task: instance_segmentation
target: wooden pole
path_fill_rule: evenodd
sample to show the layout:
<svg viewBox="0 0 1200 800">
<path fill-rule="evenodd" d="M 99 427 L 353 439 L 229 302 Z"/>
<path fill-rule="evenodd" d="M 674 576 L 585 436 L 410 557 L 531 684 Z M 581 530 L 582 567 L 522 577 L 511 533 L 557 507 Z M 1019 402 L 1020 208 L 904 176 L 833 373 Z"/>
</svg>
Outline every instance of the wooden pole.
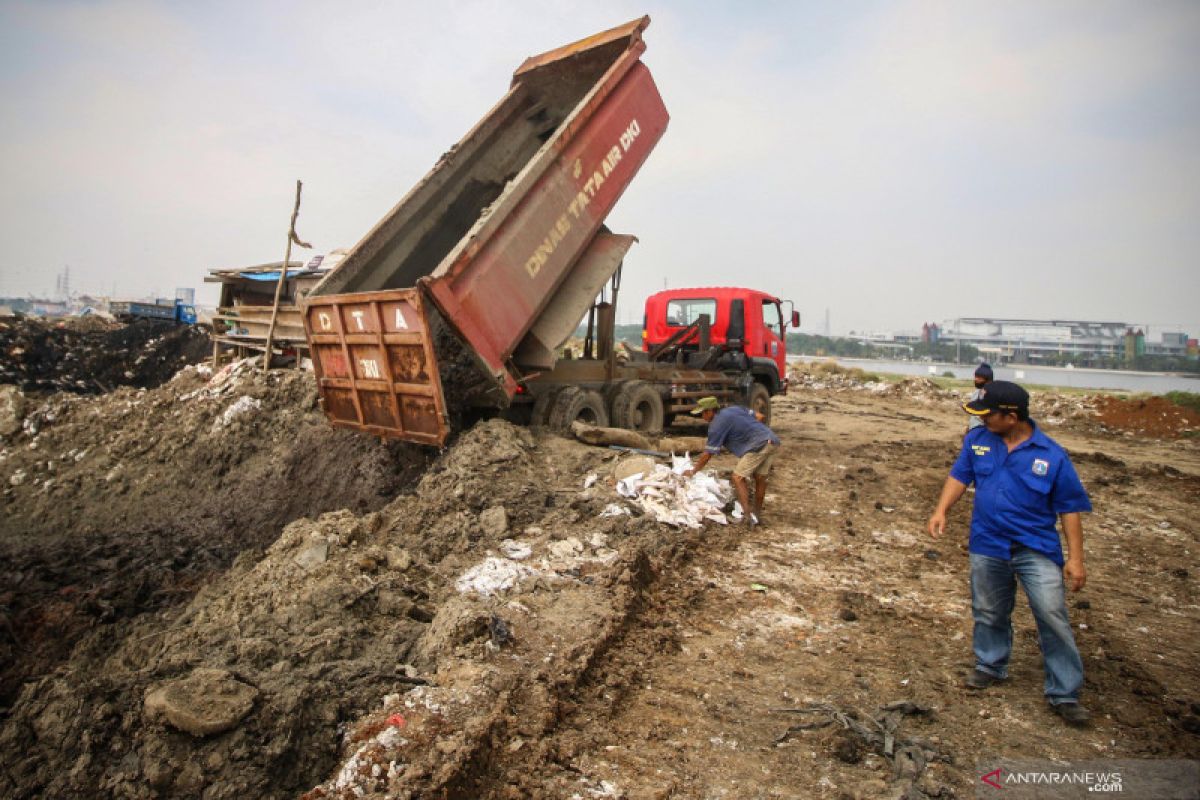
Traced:
<svg viewBox="0 0 1200 800">
<path fill-rule="evenodd" d="M 295 229 L 301 198 L 302 182 L 297 179 L 294 208 L 292 212 L 284 258 L 274 296 L 271 319 L 266 339 L 263 369 L 269 370 L 271 362 L 273 338 L 277 322 L 278 311 L 283 287 L 286 281 L 292 247 L 293 243 L 304 248 L 311 248 L 311 245 L 304 242 L 299 239 Z"/>
</svg>

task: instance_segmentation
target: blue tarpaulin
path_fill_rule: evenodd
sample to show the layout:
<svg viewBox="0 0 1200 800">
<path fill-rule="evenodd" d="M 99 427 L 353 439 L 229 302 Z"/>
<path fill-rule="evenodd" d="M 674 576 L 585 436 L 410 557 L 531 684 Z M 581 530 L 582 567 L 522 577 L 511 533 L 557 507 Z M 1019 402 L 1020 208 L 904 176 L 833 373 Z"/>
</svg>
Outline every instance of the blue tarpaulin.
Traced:
<svg viewBox="0 0 1200 800">
<path fill-rule="evenodd" d="M 280 276 L 280 271 L 274 271 L 272 272 L 243 272 L 239 273 L 241 277 L 251 280 L 260 281 L 278 281 Z M 289 279 L 295 277 L 306 270 L 300 269 L 292 270 L 289 268 L 287 276 Z"/>
</svg>

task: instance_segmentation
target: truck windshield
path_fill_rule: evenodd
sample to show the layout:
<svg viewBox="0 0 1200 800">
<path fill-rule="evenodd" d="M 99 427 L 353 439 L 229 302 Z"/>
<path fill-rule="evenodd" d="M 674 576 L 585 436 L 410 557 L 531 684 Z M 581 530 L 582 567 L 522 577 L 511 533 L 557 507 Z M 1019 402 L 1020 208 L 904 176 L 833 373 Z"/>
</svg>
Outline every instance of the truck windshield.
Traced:
<svg viewBox="0 0 1200 800">
<path fill-rule="evenodd" d="M 764 300 L 762 304 L 762 313 L 764 326 L 780 331 L 782 336 L 782 319 L 779 307 L 774 301 L 768 300 Z"/>
<path fill-rule="evenodd" d="M 667 326 L 685 326 L 693 324 L 702 315 L 708 315 L 710 324 L 716 324 L 716 299 L 677 299 L 667 302 Z"/>
</svg>

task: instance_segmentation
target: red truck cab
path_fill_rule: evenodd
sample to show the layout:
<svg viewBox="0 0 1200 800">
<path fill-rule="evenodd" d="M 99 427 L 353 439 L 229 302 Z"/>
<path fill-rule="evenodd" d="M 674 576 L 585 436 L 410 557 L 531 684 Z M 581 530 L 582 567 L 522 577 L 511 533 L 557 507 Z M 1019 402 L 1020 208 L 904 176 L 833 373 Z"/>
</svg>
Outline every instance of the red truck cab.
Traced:
<svg viewBox="0 0 1200 800">
<path fill-rule="evenodd" d="M 642 334 L 643 350 L 649 352 L 665 343 L 685 328 L 697 322 L 702 314 L 709 318 L 710 345 L 742 353 L 748 358 L 756 381 L 763 383 L 771 394 L 785 393 L 787 384 L 786 351 L 786 333 L 788 325 L 799 327 L 799 313 L 790 307 L 786 317 L 783 306 L 791 304 L 765 292 L 737 287 L 702 287 L 665 290 L 651 296 L 646 300 Z M 696 337 L 692 336 L 693 347 L 698 346 Z"/>
</svg>

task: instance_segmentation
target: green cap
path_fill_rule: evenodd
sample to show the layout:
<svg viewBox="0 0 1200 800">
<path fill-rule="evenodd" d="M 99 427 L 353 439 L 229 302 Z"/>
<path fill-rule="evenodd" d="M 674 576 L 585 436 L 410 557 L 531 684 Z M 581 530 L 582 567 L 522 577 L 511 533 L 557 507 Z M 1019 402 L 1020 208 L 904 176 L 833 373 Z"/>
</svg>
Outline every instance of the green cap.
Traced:
<svg viewBox="0 0 1200 800">
<path fill-rule="evenodd" d="M 708 396 L 699 399 L 695 408 L 691 410 L 690 414 L 700 416 L 705 410 L 717 411 L 720 407 L 718 399 L 713 396 Z"/>
</svg>

